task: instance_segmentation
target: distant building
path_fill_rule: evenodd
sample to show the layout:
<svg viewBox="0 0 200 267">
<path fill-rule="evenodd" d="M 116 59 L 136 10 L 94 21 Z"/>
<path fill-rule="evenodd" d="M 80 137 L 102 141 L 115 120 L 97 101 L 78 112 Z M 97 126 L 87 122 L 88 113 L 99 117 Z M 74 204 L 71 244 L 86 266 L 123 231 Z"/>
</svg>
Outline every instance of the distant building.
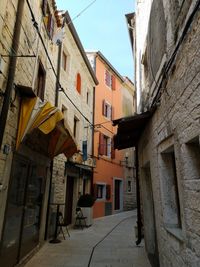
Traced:
<svg viewBox="0 0 200 267">
<path fill-rule="evenodd" d="M 115 147 L 122 149 L 126 147 L 136 147 L 138 158 L 138 175 L 140 182 L 141 198 L 142 202 L 145 246 L 152 265 L 165 267 L 174 266 L 200 266 L 200 255 L 199 251 L 200 239 L 199 235 L 200 215 L 200 195 L 199 191 L 200 171 L 200 126 L 199 122 L 200 116 L 200 87 L 199 83 L 200 55 L 200 28 L 199 24 L 200 18 L 200 1 L 165 1 L 159 0 L 149 1 L 137 1 L 136 14 L 128 14 L 127 18 L 135 57 L 135 83 L 137 95 L 137 114 L 128 120 L 122 120 L 118 122 L 118 132 Z"/>
<path fill-rule="evenodd" d="M 95 88 L 94 121 L 95 126 L 94 131 L 94 157 L 96 157 L 96 167 L 94 170 L 93 180 L 94 188 L 93 187 L 94 194 L 97 199 L 94 206 L 94 217 L 100 217 L 122 211 L 122 210 L 132 208 L 134 200 L 131 200 L 129 208 L 127 203 L 128 197 L 128 193 L 132 195 L 134 191 L 133 165 L 132 158 L 127 154 L 129 153 L 115 151 L 113 147 L 113 137 L 116 132 L 112 124 L 112 119 L 122 117 L 124 113 L 134 113 L 133 97 L 134 93 L 134 86 L 128 79 L 124 79 L 114 68 L 107 59 L 103 56 L 101 52 L 87 52 L 87 55 L 94 69 L 99 82 L 99 85 Z M 124 104 L 127 99 L 126 108 Z"/>
<path fill-rule="evenodd" d="M 134 208 L 136 208 L 136 190 L 135 169 L 135 149 L 133 148 L 128 148 L 123 150 L 124 160 L 123 158 L 122 164 L 124 167 L 125 184 L 124 187 L 124 210 L 130 210 Z M 122 77 L 124 78 L 124 82 L 122 88 L 122 117 L 129 117 L 135 114 L 136 110 L 136 94 L 134 85 L 132 81 L 127 77 Z"/>
</svg>

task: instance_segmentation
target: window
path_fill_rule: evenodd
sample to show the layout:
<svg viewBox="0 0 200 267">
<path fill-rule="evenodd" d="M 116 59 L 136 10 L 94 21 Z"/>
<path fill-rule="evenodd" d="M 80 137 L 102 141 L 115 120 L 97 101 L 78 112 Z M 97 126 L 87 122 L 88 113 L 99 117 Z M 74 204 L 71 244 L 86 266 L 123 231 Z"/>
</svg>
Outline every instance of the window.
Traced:
<svg viewBox="0 0 200 267">
<path fill-rule="evenodd" d="M 76 89 L 79 93 L 80 95 L 81 91 L 81 76 L 78 72 L 76 79 Z"/>
<path fill-rule="evenodd" d="M 103 198 L 103 193 L 104 185 L 97 185 L 97 198 Z"/>
<path fill-rule="evenodd" d="M 106 85 L 114 90 L 116 89 L 115 86 L 116 88 L 115 77 L 115 76 L 111 74 L 108 70 L 105 70 L 105 83 Z"/>
<path fill-rule="evenodd" d="M 36 84 L 36 94 L 43 102 L 44 100 L 44 95 L 45 87 L 46 73 L 43 66 L 41 62 L 39 62 L 38 70 L 38 74 Z"/>
<path fill-rule="evenodd" d="M 132 192 L 132 181 L 131 180 L 127 180 L 127 192 L 130 193 Z"/>
<path fill-rule="evenodd" d="M 74 118 L 74 124 L 73 133 L 74 137 L 77 137 L 78 129 L 77 130 L 78 126 L 78 120 L 75 116 Z"/>
<path fill-rule="evenodd" d="M 98 200 L 106 199 L 106 184 L 102 183 L 97 183 L 99 184 L 94 184 L 94 195 L 97 199 Z"/>
<path fill-rule="evenodd" d="M 187 184 L 191 184 L 200 179 L 200 147 L 199 136 L 195 138 L 186 143 L 185 147 L 183 148 L 185 153 L 185 173 L 187 181 Z M 190 168 L 187 167 L 190 166 Z"/>
<path fill-rule="evenodd" d="M 62 59 L 62 67 L 66 72 L 67 66 L 67 56 L 63 50 Z"/>
<path fill-rule="evenodd" d="M 44 17 L 44 22 L 49 38 L 51 39 L 53 38 L 54 28 L 54 20 L 49 7 L 48 2 L 47 0 L 43 0 L 42 5 L 42 10 Z"/>
<path fill-rule="evenodd" d="M 111 142 L 111 138 L 101 133 L 99 135 L 99 155 L 104 155 L 111 158 L 112 156 L 111 149 L 112 145 Z"/>
<path fill-rule="evenodd" d="M 104 100 L 103 99 L 102 106 L 102 113 L 107 119 L 111 120 L 113 116 L 113 109 L 111 105 L 107 102 Z"/>
<path fill-rule="evenodd" d="M 173 146 L 161 153 L 161 174 L 162 180 L 161 178 L 162 186 L 162 198 L 164 213 L 164 221 L 166 226 L 170 228 L 181 228 L 180 204 L 179 197 L 178 182 L 177 178 L 176 165 L 175 155 Z"/>
<path fill-rule="evenodd" d="M 90 95 L 89 91 L 87 91 L 86 102 L 89 106 L 90 103 Z"/>
<path fill-rule="evenodd" d="M 65 119 L 67 119 L 67 109 L 63 104 L 62 107 L 62 112 L 64 116 Z"/>
</svg>

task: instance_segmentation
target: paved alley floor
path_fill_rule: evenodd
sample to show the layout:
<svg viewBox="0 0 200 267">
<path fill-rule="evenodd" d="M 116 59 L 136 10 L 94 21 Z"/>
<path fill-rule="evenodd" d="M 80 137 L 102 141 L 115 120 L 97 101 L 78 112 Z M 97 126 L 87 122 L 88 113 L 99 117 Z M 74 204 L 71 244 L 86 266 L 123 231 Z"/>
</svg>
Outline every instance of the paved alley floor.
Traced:
<svg viewBox="0 0 200 267">
<path fill-rule="evenodd" d="M 24 267 L 151 267 L 146 255 L 143 242 L 138 248 L 135 244 L 134 226 L 136 225 L 136 211 L 129 211 L 101 218 L 95 219 L 92 227 L 82 229 L 69 229 L 70 237 L 66 236 L 66 240 L 63 240 L 61 236 L 59 237 L 63 242 L 56 244 L 46 243 L 39 251 Z"/>
</svg>

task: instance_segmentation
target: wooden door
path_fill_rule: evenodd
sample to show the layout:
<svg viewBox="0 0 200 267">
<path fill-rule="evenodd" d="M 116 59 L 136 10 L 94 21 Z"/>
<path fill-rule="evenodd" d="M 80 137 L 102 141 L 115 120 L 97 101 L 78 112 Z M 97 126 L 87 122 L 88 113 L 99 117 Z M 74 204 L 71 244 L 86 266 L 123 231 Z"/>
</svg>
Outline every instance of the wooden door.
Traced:
<svg viewBox="0 0 200 267">
<path fill-rule="evenodd" d="M 74 177 L 70 176 L 67 177 L 67 181 L 66 198 L 66 206 L 65 221 L 67 225 L 71 224 L 72 222 L 72 217 L 73 203 L 73 199 L 74 183 Z"/>
</svg>

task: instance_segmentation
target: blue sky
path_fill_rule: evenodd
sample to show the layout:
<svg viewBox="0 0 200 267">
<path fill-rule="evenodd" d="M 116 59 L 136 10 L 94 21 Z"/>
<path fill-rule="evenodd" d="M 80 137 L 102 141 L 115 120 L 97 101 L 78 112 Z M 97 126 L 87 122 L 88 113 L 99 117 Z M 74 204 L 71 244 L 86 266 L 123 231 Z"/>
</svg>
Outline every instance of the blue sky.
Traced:
<svg viewBox="0 0 200 267">
<path fill-rule="evenodd" d="M 77 18 L 73 22 L 85 50 L 100 50 L 113 66 L 121 75 L 126 76 L 133 80 L 133 59 L 127 26 L 125 18 L 125 14 L 134 12 L 134 0 L 96 0 L 92 5 Z M 56 0 L 58 9 L 63 10 L 68 10 L 72 19 L 74 18 L 94 0 Z"/>
</svg>

